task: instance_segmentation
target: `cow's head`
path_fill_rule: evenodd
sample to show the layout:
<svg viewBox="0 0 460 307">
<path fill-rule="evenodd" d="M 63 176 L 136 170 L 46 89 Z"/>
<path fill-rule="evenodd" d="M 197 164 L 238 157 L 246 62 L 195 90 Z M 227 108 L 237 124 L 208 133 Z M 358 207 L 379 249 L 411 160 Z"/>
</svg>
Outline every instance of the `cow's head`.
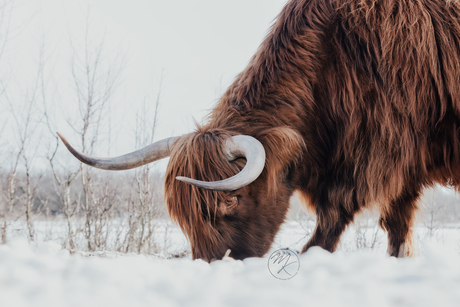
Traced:
<svg viewBox="0 0 460 307">
<path fill-rule="evenodd" d="M 268 251 L 281 224 L 284 220 L 292 188 L 286 178 L 287 167 L 293 165 L 303 144 L 298 134 L 289 128 L 269 129 L 260 136 L 261 140 L 245 135 L 236 135 L 225 130 L 202 130 L 179 137 L 162 140 L 136 152 L 115 158 L 102 159 L 87 156 L 73 149 L 65 139 L 61 137 L 70 152 L 82 162 L 98 168 L 113 170 L 130 169 L 159 159 L 167 156 L 171 157 L 165 177 L 165 197 L 169 213 L 173 220 L 177 222 L 190 241 L 193 257 L 209 261 L 222 258 L 228 249 L 232 250 L 230 256 L 236 259 L 243 259 L 247 257 L 261 257 Z"/>
</svg>

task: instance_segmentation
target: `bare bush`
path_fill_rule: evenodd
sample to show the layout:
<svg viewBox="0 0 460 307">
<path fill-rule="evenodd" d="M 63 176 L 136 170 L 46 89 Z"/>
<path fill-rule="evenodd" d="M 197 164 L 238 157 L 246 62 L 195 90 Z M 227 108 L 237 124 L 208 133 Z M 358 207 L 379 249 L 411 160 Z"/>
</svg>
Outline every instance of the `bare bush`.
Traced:
<svg viewBox="0 0 460 307">
<path fill-rule="evenodd" d="M 372 219 L 367 218 L 356 221 L 354 224 L 356 249 L 372 249 L 376 248 L 378 243 L 378 239 L 379 227 L 377 219 Z"/>
<path fill-rule="evenodd" d="M 91 28 L 90 8 L 88 8 L 83 38 L 84 42 L 82 48 L 76 48 L 71 36 L 72 53 L 71 70 L 77 106 L 78 104 L 79 116 L 70 116 L 67 123 L 79 134 L 83 153 L 91 154 L 100 139 L 100 129 L 110 116 L 108 106 L 118 84 L 124 65 L 124 57 L 122 53 L 110 55 L 105 46 L 105 33 L 101 34 L 99 39 L 96 43 L 90 38 Z M 80 177 L 82 188 L 81 209 L 85 218 L 84 233 L 87 244 L 87 250 L 92 251 L 101 248 L 108 233 L 107 229 L 118 187 L 110 185 L 111 177 L 102 177 L 107 181 L 103 182 L 93 180 L 95 171 L 83 164 L 80 167 Z"/>
<path fill-rule="evenodd" d="M 438 203 L 438 202 L 435 198 L 435 190 L 429 190 L 425 192 L 425 197 L 422 203 L 424 208 L 425 216 L 423 223 L 427 231 L 427 237 L 433 237 L 438 229 L 444 226 L 444 222 L 439 218 L 441 214 L 445 211 L 445 206 Z"/>
<path fill-rule="evenodd" d="M 159 178 L 155 178 L 151 170 L 151 165 L 146 165 L 135 170 L 133 180 L 129 191 L 125 191 L 127 196 L 128 228 L 126 235 L 120 248 L 127 252 L 134 251 L 138 253 L 144 252 L 149 253 L 155 253 L 159 252 L 157 244 L 155 242 L 155 233 L 158 221 L 163 217 L 162 214 L 165 211 L 160 209 L 162 202 L 162 195 L 159 191 L 160 184 Z M 154 108 L 152 113 L 147 104 L 150 100 L 146 97 L 144 100 L 143 107 L 137 115 L 135 135 L 136 147 L 140 148 L 153 143 L 157 122 L 158 108 L 160 103 L 161 91 L 161 83 L 162 79 L 160 79 L 160 89 L 153 104 Z"/>
<path fill-rule="evenodd" d="M 9 224 L 13 220 L 11 216 L 15 205 L 17 202 L 17 187 L 18 185 L 17 172 L 19 161 L 23 150 L 20 150 L 13 161 L 13 164 L 10 170 L 5 173 L 2 177 L 4 178 L 4 185 L 2 185 L 2 204 L 0 214 L 2 224 L 1 233 L 1 244 L 7 244 L 7 233 Z"/>
</svg>

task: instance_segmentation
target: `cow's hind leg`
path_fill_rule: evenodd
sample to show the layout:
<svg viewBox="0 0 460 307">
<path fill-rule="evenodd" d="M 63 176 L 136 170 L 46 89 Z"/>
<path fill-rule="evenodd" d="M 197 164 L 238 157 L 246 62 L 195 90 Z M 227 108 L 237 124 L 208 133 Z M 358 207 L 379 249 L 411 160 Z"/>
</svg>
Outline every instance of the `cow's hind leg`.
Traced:
<svg viewBox="0 0 460 307">
<path fill-rule="evenodd" d="M 400 197 L 390 202 L 389 207 L 384 208 L 380 214 L 379 224 L 388 234 L 388 247 L 387 251 L 390 256 L 399 257 L 407 257 L 412 256 L 413 251 L 412 246 L 412 232 L 411 228 L 413 225 L 415 212 L 417 208 L 417 202 L 420 195 L 420 191 L 413 191 L 411 192 L 405 191 Z"/>
</svg>

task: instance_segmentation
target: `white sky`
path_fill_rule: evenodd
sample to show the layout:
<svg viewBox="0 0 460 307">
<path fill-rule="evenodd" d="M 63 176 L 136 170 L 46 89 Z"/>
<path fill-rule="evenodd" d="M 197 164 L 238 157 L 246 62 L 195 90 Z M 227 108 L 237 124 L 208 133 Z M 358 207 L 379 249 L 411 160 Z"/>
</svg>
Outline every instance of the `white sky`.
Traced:
<svg viewBox="0 0 460 307">
<path fill-rule="evenodd" d="M 126 31 L 131 39 L 131 50 L 139 55 L 136 60 L 130 58 L 130 64 L 137 75 L 131 78 L 140 82 L 148 78 L 153 73 L 157 80 L 163 69 L 165 73 L 164 88 L 162 98 L 160 136 L 165 137 L 175 133 L 186 133 L 193 128 L 192 116 L 200 120 L 213 105 L 217 97 L 229 84 L 236 74 L 242 71 L 263 38 L 271 22 L 279 12 L 285 1 L 276 0 L 264 1 L 242 1 L 191 0 L 186 1 L 124 1 L 93 1 L 93 5 L 98 8 L 118 26 Z"/>
<path fill-rule="evenodd" d="M 287 0 L 235 0 L 229 1 L 207 0 L 178 0 L 174 1 L 142 0 L 123 1 L 119 0 L 89 0 L 91 8 L 90 37 L 97 44 L 102 34 L 106 32 L 106 46 L 108 50 L 126 52 L 126 65 L 122 75 L 122 82 L 113 96 L 115 118 L 112 124 L 112 138 L 117 138 L 111 149 L 111 155 L 126 153 L 133 150 L 135 145 L 132 139 L 136 111 L 140 110 L 143 98 L 149 92 L 152 97 L 158 92 L 160 78 L 163 73 L 160 113 L 160 120 L 155 139 L 186 133 L 194 129 L 194 119 L 200 122 L 238 73 L 242 71 L 260 44 L 272 22 Z M 25 91 L 26 79 L 31 84 L 35 74 L 35 68 L 40 44 L 44 40 L 49 67 L 53 67 L 48 73 L 56 90 L 62 92 L 59 97 L 60 108 L 56 108 L 57 128 L 78 148 L 78 135 L 61 119 L 68 118 L 76 109 L 76 101 L 63 82 L 68 81 L 70 64 L 69 33 L 78 52 L 82 47 L 81 42 L 84 26 L 86 6 L 81 0 L 16 0 L 11 22 L 13 28 L 19 27 L 8 44 L 7 54 L 2 57 L 2 82 L 15 76 L 17 87 Z M 3 105 L 1 109 L 4 115 L 9 109 Z M 9 89 L 11 96 L 21 90 L 13 90 Z M 106 151 L 95 153 L 104 156 Z M 10 72 L 6 74 L 7 66 Z"/>
</svg>

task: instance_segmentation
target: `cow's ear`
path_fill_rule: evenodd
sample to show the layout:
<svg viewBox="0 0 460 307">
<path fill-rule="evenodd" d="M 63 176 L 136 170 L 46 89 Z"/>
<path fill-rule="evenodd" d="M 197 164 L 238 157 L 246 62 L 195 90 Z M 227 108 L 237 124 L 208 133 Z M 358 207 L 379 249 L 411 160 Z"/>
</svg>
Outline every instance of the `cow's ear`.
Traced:
<svg viewBox="0 0 460 307">
<path fill-rule="evenodd" d="M 265 170 L 267 174 L 269 182 L 269 190 L 276 189 L 276 184 L 279 180 L 279 176 L 284 174 L 288 167 L 297 162 L 305 148 L 305 143 L 299 132 L 296 131 L 288 127 L 284 127 L 278 128 L 269 129 L 260 136 L 258 137 L 264 146 L 266 153 L 266 165 Z"/>
</svg>

